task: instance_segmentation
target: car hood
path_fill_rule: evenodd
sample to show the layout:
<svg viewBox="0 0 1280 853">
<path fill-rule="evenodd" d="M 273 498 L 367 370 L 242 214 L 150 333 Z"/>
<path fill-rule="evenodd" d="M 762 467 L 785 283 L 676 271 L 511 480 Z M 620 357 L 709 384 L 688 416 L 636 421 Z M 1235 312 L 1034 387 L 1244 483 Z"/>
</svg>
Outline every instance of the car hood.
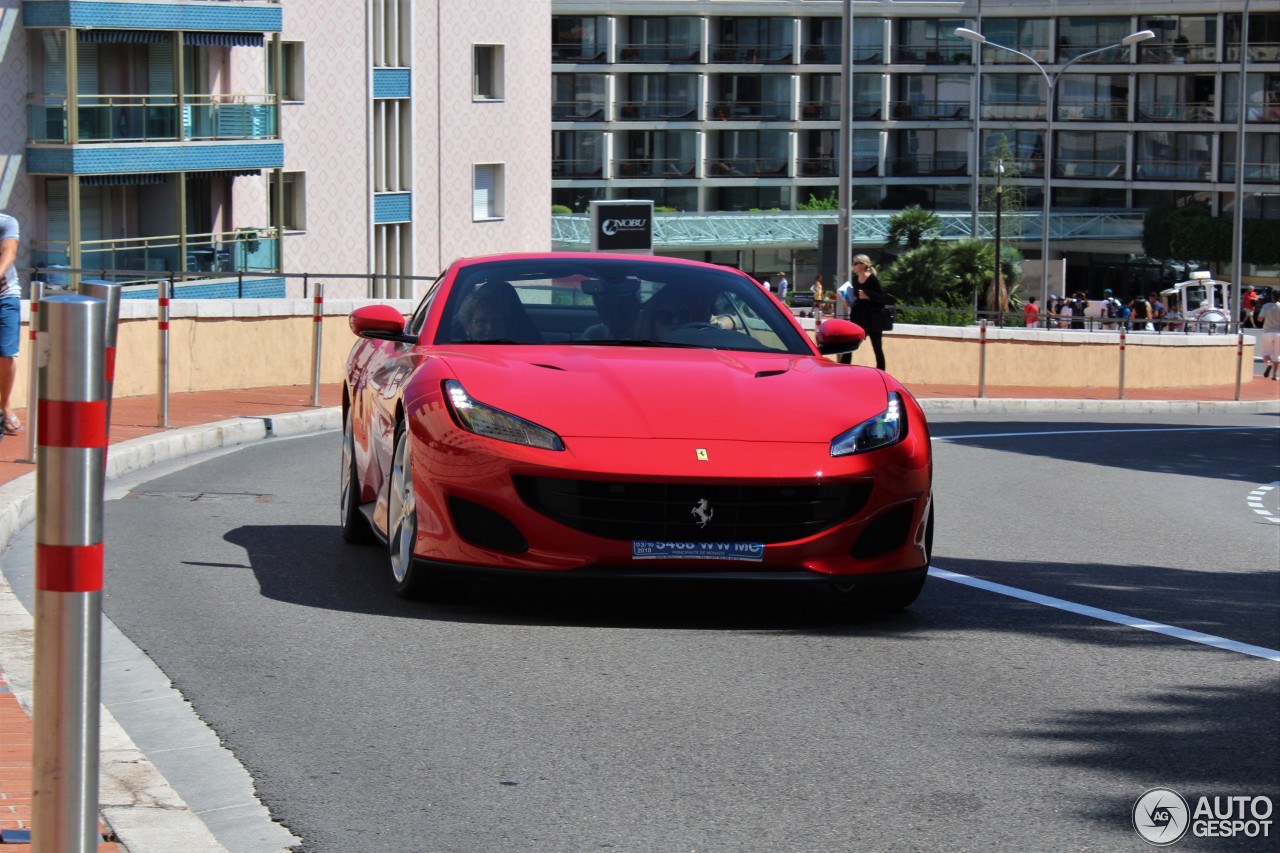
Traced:
<svg viewBox="0 0 1280 853">
<path fill-rule="evenodd" d="M 474 399 L 544 426 L 564 437 L 675 438 L 827 443 L 840 432 L 884 410 L 888 402 L 884 377 L 874 369 L 841 365 L 822 357 L 677 348 L 584 347 L 580 345 L 559 347 L 468 348 L 438 355 Z"/>
</svg>

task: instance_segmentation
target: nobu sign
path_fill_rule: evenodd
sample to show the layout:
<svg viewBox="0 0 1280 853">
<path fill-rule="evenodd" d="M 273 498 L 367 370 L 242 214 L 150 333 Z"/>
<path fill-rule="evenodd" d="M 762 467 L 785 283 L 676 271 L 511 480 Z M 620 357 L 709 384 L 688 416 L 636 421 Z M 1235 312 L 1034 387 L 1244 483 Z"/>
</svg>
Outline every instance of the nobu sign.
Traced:
<svg viewBox="0 0 1280 853">
<path fill-rule="evenodd" d="M 653 249 L 653 202 L 646 200 L 617 200 L 613 201 L 592 201 L 590 205 L 591 217 L 591 251 L 637 251 L 648 253 Z"/>
</svg>

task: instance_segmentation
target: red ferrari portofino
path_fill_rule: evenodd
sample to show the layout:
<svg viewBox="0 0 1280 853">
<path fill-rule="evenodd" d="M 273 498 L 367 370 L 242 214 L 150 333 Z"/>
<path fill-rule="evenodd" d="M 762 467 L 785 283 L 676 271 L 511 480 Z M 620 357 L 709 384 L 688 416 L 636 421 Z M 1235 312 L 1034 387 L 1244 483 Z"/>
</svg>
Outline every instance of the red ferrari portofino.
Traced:
<svg viewBox="0 0 1280 853">
<path fill-rule="evenodd" d="M 349 355 L 343 401 L 341 528 L 345 540 L 385 543 L 395 590 L 404 597 L 432 597 L 470 576 L 548 573 L 585 576 L 791 579 L 823 582 L 854 609 L 897 609 L 913 603 L 924 583 L 932 546 L 931 451 L 927 422 L 913 397 L 886 373 L 825 358 L 857 348 L 865 333 L 849 321 L 827 319 L 812 340 L 789 312 L 747 275 L 726 267 L 650 256 L 550 253 L 460 259 L 441 275 L 407 319 L 393 306 L 371 305 L 352 312 L 349 325 L 359 338 Z"/>
</svg>

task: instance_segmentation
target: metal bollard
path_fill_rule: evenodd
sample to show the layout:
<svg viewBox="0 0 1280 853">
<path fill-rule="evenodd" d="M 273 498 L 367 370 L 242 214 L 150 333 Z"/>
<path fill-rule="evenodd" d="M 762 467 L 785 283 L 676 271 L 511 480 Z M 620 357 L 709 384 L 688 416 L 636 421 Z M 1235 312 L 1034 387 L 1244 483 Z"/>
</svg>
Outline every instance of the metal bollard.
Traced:
<svg viewBox="0 0 1280 853">
<path fill-rule="evenodd" d="M 987 320 L 983 319 L 979 321 L 979 329 L 980 333 L 979 340 L 979 350 L 980 356 L 978 398 L 985 397 L 986 355 L 987 333 Z"/>
<path fill-rule="evenodd" d="M 1125 400 L 1125 378 L 1126 356 L 1126 330 L 1122 327 L 1120 328 L 1119 349 L 1119 400 Z"/>
<path fill-rule="evenodd" d="M 105 303 L 75 293 L 46 298 L 40 311 L 39 362 L 41 392 L 36 473 L 35 564 L 36 573 L 33 723 L 34 727 L 32 850 L 36 853 L 92 853 L 98 849 L 99 721 L 103 568 L 102 522 L 105 455 L 107 442 L 104 358 Z"/>
<path fill-rule="evenodd" d="M 118 335 L 118 325 L 122 287 L 118 283 L 102 280 L 82 280 L 77 287 L 77 291 L 82 295 L 101 300 L 105 303 L 104 365 L 107 430 L 109 435 Z"/>
<path fill-rule="evenodd" d="M 1244 340 L 1245 336 L 1243 330 L 1238 330 L 1237 335 L 1237 370 L 1235 396 L 1235 401 L 1240 401 L 1242 398 L 1242 378 L 1244 370 Z"/>
<path fill-rule="evenodd" d="M 157 287 L 158 304 L 157 309 L 159 340 L 158 345 L 158 403 L 157 426 L 164 428 L 169 428 L 169 347 L 170 303 L 173 286 L 173 281 L 159 281 Z"/>
<path fill-rule="evenodd" d="M 36 403 L 39 395 L 37 361 L 38 322 L 40 302 L 44 297 L 44 282 L 36 280 L 30 283 L 28 369 L 26 443 L 24 459 L 18 461 L 35 463 L 36 432 L 38 428 L 38 407 Z"/>
<path fill-rule="evenodd" d="M 320 383 L 324 293 L 325 286 L 323 282 L 316 282 L 315 287 L 315 294 L 313 302 L 313 347 L 312 370 L 312 407 L 320 407 Z"/>
</svg>

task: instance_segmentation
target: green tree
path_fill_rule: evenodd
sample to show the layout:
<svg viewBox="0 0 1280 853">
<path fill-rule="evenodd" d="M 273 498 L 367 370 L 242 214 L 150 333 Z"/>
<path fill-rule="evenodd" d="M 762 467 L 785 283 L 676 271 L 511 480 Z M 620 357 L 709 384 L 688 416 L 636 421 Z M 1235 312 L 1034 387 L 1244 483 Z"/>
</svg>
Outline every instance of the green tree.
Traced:
<svg viewBox="0 0 1280 853">
<path fill-rule="evenodd" d="M 806 201 L 798 202 L 796 206 L 798 210 L 837 210 L 839 206 L 838 198 L 836 193 L 832 192 L 822 198 L 818 198 L 811 193 Z"/>
<path fill-rule="evenodd" d="M 920 249 L 926 239 L 935 240 L 940 228 L 940 220 L 932 211 L 928 211 L 917 205 L 911 205 L 890 217 L 885 244 L 886 248 L 895 248 L 905 244 L 908 250 Z"/>
</svg>

